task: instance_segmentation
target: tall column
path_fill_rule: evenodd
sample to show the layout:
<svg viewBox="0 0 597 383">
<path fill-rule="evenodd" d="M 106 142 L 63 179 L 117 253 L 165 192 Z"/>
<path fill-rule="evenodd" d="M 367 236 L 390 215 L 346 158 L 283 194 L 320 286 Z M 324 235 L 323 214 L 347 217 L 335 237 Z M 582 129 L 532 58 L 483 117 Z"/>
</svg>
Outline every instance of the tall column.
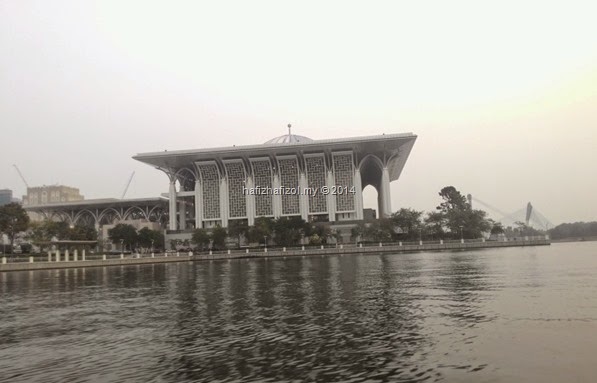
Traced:
<svg viewBox="0 0 597 383">
<path fill-rule="evenodd" d="M 330 191 L 327 196 L 328 217 L 330 222 L 334 222 L 336 217 L 336 195 L 332 195 L 331 191 L 335 184 L 334 175 L 332 171 L 327 171 L 327 179 L 326 184 Z"/>
<path fill-rule="evenodd" d="M 362 181 L 360 171 L 358 168 L 355 168 L 353 184 L 355 188 L 355 193 L 354 195 L 355 203 L 354 203 L 356 215 L 356 219 L 361 220 L 363 219 L 363 211 L 364 205 L 363 207 L 362 188 Z"/>
<path fill-rule="evenodd" d="M 384 167 L 382 171 L 381 188 L 380 186 L 381 191 L 380 206 L 380 217 L 388 217 L 391 213 L 391 201 L 390 182 L 389 171 L 387 167 Z"/>
<path fill-rule="evenodd" d="M 186 204 L 185 200 L 181 198 L 179 202 L 179 229 L 181 230 L 185 230 L 186 228 Z"/>
<path fill-rule="evenodd" d="M 246 180 L 245 186 L 246 190 L 246 208 L 248 221 L 248 225 L 250 226 L 254 225 L 256 211 L 255 204 L 255 195 L 249 192 L 254 189 L 254 182 L 252 176 L 248 176 Z"/>
<path fill-rule="evenodd" d="M 175 180 L 170 181 L 169 194 L 169 230 L 177 230 L 177 220 L 176 197 L 176 189 Z"/>
<path fill-rule="evenodd" d="M 274 218 L 279 218 L 282 214 L 282 202 L 281 195 L 279 194 L 272 193 L 272 205 L 273 210 Z M 274 174 L 272 184 L 272 188 L 275 190 L 279 190 L 281 186 L 281 183 L 278 174 Z"/>
<path fill-rule="evenodd" d="M 195 180 L 195 228 L 203 228 L 203 205 L 202 190 L 202 186 L 199 180 Z"/>
<path fill-rule="evenodd" d="M 307 177 L 304 172 L 301 172 L 299 179 L 299 204 L 301 216 L 302 220 L 308 221 L 309 201 L 309 196 L 305 193 L 308 187 Z"/>
<path fill-rule="evenodd" d="M 229 216 L 228 207 L 228 185 L 226 177 L 222 177 L 220 183 L 220 204 L 221 226 L 225 228 L 228 226 L 228 220 Z"/>
</svg>

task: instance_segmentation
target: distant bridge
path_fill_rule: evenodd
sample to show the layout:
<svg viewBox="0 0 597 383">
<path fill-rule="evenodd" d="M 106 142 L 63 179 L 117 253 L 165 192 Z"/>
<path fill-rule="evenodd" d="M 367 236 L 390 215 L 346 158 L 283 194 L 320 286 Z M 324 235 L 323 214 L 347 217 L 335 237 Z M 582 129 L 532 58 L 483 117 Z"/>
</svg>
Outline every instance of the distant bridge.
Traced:
<svg viewBox="0 0 597 383">
<path fill-rule="evenodd" d="M 507 213 L 475 197 L 472 197 L 469 193 L 468 198 L 469 203 L 472 207 L 473 202 L 477 203 L 487 208 L 493 212 L 499 215 L 498 221 L 504 226 L 515 226 L 518 221 L 524 223 L 528 226 L 543 230 L 547 230 L 555 226 L 530 203 L 529 201 L 526 206 L 511 213 Z"/>
</svg>

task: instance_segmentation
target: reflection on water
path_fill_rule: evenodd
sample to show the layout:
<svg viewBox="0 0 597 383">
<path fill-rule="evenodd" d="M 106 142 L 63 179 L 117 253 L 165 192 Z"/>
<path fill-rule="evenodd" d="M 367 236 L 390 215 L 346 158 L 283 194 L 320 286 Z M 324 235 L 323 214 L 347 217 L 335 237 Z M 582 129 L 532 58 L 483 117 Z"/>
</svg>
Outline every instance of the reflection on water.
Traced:
<svg viewBox="0 0 597 383">
<path fill-rule="evenodd" d="M 525 375 L 506 359 L 494 355 L 494 350 L 510 346 L 502 337 L 493 338 L 488 334 L 523 330 L 518 323 L 533 320 L 532 326 L 541 326 L 543 320 L 556 318 L 572 320 L 582 318 L 588 323 L 587 332 L 596 328 L 597 307 L 588 300 L 597 293 L 597 283 L 589 277 L 597 270 L 594 244 L 531 248 L 494 249 L 485 251 L 325 257 L 290 257 L 286 259 L 241 260 L 23 272 L 0 273 L 0 381 L 170 381 L 411 381 L 509 381 L 508 374 Z M 584 305 L 572 312 L 563 300 L 572 296 Z M 593 341 L 596 333 L 585 334 Z"/>
</svg>

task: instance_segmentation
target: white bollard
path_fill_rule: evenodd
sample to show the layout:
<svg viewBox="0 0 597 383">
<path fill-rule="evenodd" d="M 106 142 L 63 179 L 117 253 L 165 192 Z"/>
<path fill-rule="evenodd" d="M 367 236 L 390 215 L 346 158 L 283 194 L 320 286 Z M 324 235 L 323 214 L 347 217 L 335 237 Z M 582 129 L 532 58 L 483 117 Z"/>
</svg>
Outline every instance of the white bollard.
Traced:
<svg viewBox="0 0 597 383">
<path fill-rule="evenodd" d="M 246 251 L 247 255 L 249 253 L 249 249 L 247 247 Z"/>
<path fill-rule="evenodd" d="M 2 259 L 2 264 L 6 264 L 7 262 L 7 260 L 5 256 L 3 256 Z"/>
<path fill-rule="evenodd" d="M 461 239 L 461 244 L 464 244 L 464 239 Z"/>
<path fill-rule="evenodd" d="M 324 245 L 321 245 L 321 249 L 323 250 L 324 249 Z"/>
<path fill-rule="evenodd" d="M 360 244 L 359 242 L 359 248 L 362 248 L 363 247 L 361 242 Z"/>
<path fill-rule="evenodd" d="M 153 252 L 151 254 L 151 258 L 154 258 L 155 256 Z"/>
<path fill-rule="evenodd" d="M 267 253 L 267 248 L 264 248 L 264 252 Z"/>
<path fill-rule="evenodd" d="M 343 244 L 340 244 L 340 249 L 343 249 Z"/>
<path fill-rule="evenodd" d="M 78 250 L 76 249 L 74 250 L 73 259 L 75 262 L 78 261 Z"/>
<path fill-rule="evenodd" d="M 228 249 L 227 252 L 228 255 L 232 254 L 231 253 L 230 249 Z"/>
<path fill-rule="evenodd" d="M 64 259 L 65 262 L 68 262 L 69 260 L 69 253 L 68 248 L 65 252 Z"/>
<path fill-rule="evenodd" d="M 86 251 L 84 248 L 82 251 L 82 261 L 85 261 L 86 259 Z"/>
<path fill-rule="evenodd" d="M 102 260 L 105 261 L 106 261 L 106 254 L 103 254 L 102 256 Z"/>
<path fill-rule="evenodd" d="M 139 259 L 140 257 L 140 253 L 136 253 L 136 258 Z"/>
<path fill-rule="evenodd" d="M 423 242 L 421 241 L 419 241 L 419 245 L 422 246 L 423 244 Z"/>
<path fill-rule="evenodd" d="M 305 246 L 303 244 L 302 249 L 303 252 L 305 250 Z"/>
<path fill-rule="evenodd" d="M 34 263 L 34 259 L 33 256 L 30 256 L 29 259 L 29 263 Z"/>
<path fill-rule="evenodd" d="M 188 254 L 189 257 L 193 256 L 193 254 L 190 250 Z"/>
<path fill-rule="evenodd" d="M 168 253 L 166 252 L 164 252 L 164 257 L 168 257 Z"/>
<path fill-rule="evenodd" d="M 46 252 L 48 253 L 48 262 L 51 262 L 52 260 L 52 252 L 50 251 Z"/>
<path fill-rule="evenodd" d="M 210 251 L 209 249 L 209 255 L 212 255 L 213 254 L 211 249 Z"/>
<path fill-rule="evenodd" d="M 286 247 L 283 247 L 283 252 L 286 252 Z"/>
<path fill-rule="evenodd" d="M 176 256 L 179 257 L 180 255 L 180 254 L 177 250 Z"/>
<path fill-rule="evenodd" d="M 402 246 L 403 245 L 401 241 L 399 242 L 399 246 Z"/>
<path fill-rule="evenodd" d="M 56 257 L 55 261 L 57 262 L 60 262 L 60 250 L 58 249 L 57 248 L 56 252 L 55 256 L 56 255 L 55 259 Z"/>
<path fill-rule="evenodd" d="M 486 239 L 484 238 L 482 238 L 482 243 L 485 243 L 486 241 Z"/>
<path fill-rule="evenodd" d="M 383 247 L 382 242 L 379 242 L 379 247 Z"/>
<path fill-rule="evenodd" d="M 124 259 L 124 255 L 122 252 L 120 255 L 120 259 Z"/>
<path fill-rule="evenodd" d="M 444 243 L 444 241 L 442 240 L 440 240 L 440 245 L 443 245 Z"/>
</svg>

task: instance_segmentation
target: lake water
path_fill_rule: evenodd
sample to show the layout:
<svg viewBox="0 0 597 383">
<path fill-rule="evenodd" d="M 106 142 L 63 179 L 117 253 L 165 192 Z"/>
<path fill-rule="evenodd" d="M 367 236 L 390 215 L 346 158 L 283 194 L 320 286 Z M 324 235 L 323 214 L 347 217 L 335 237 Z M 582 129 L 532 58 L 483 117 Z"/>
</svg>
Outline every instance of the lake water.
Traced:
<svg viewBox="0 0 597 383">
<path fill-rule="evenodd" d="M 67 382 L 296 381 L 309 381 L 582 382 L 597 382 L 597 241 L 534 247 L 452 252 L 238 260 L 79 269 L 0 273 L 0 382 Z"/>
</svg>

